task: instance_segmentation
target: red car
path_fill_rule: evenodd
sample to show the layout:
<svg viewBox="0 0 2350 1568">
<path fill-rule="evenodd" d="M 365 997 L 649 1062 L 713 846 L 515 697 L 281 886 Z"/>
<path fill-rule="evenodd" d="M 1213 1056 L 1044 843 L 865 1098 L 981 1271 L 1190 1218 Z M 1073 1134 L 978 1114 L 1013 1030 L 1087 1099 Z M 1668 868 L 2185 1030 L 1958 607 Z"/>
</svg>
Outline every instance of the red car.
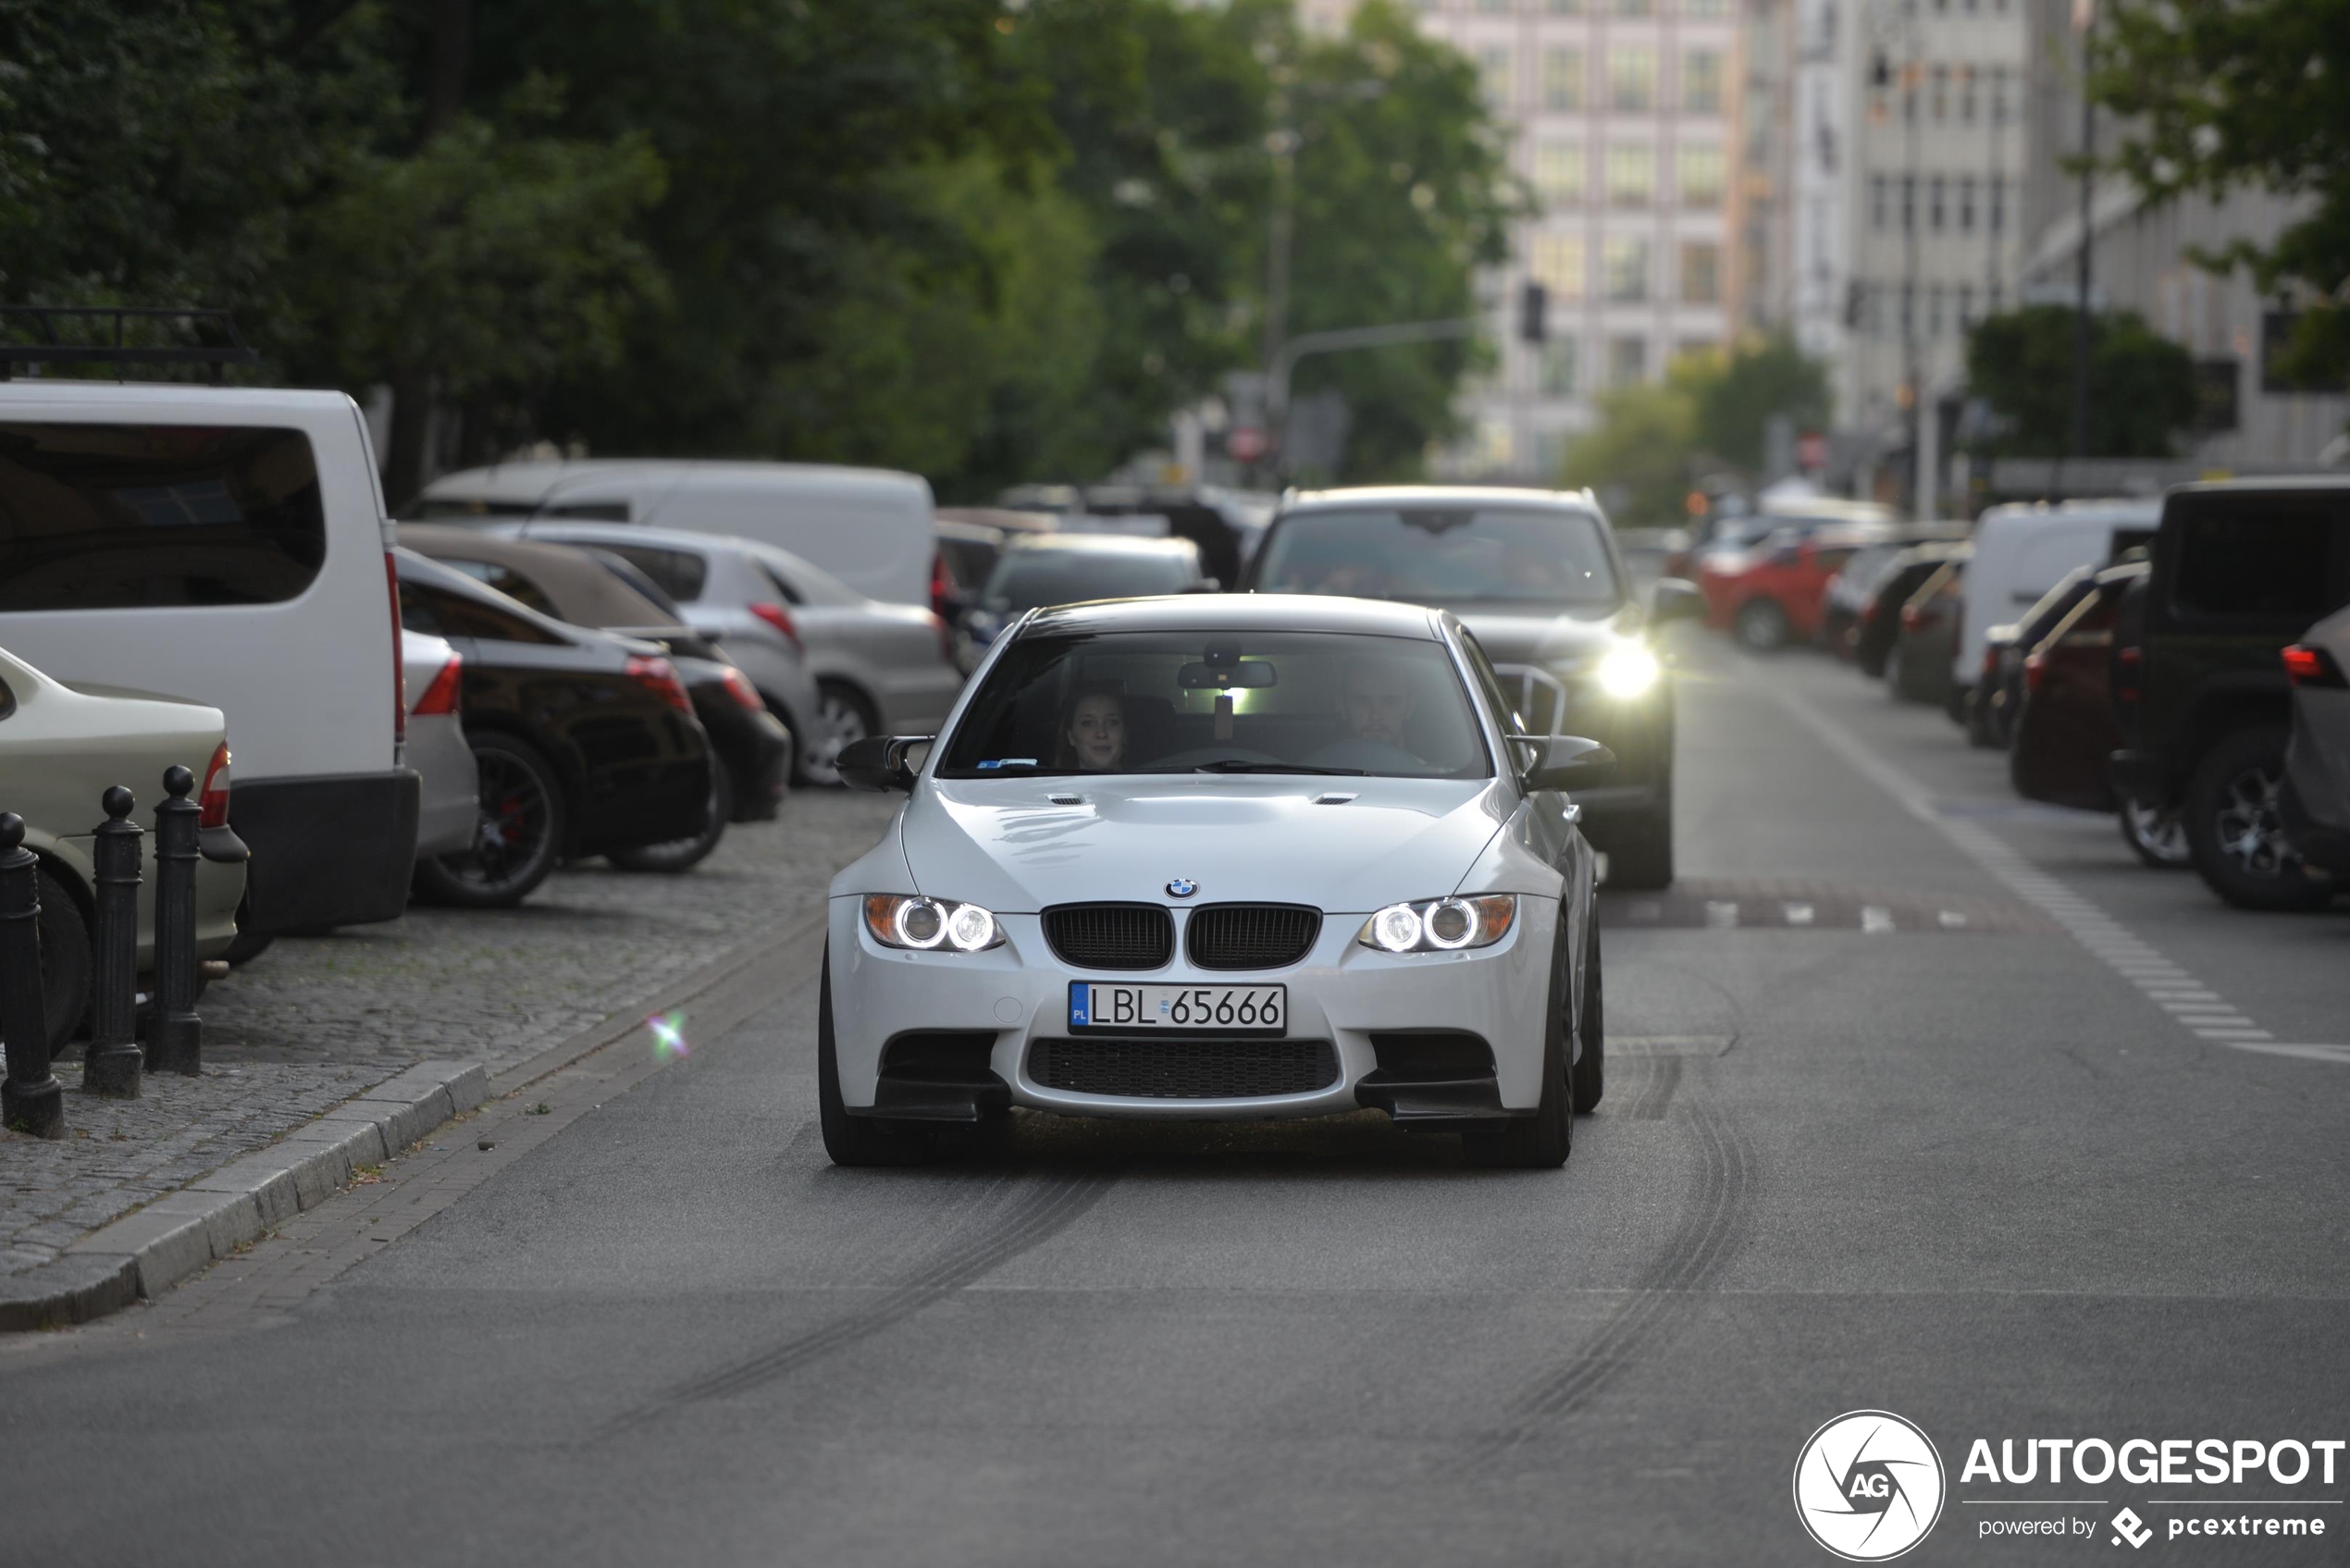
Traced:
<svg viewBox="0 0 2350 1568">
<path fill-rule="evenodd" d="M 1740 645 L 1755 652 L 1772 652 L 1790 643 L 1819 640 L 1826 586 L 1857 549 L 1887 537 L 1888 529 L 1869 524 L 1811 524 L 1781 527 L 1752 547 L 1705 555 L 1699 562 L 1697 582 L 1707 602 L 1709 625 L 1729 632 Z"/>
</svg>

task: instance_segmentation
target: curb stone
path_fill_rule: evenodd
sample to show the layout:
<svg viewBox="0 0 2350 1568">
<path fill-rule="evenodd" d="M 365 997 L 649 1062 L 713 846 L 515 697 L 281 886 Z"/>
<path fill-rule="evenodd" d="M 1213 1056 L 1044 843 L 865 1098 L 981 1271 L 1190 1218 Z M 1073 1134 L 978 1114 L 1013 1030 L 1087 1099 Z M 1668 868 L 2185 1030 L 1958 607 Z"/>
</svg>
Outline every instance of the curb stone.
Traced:
<svg viewBox="0 0 2350 1568">
<path fill-rule="evenodd" d="M 21 1276 L 0 1278 L 0 1331 L 19 1331 L 86 1322 L 161 1292 L 258 1237 L 286 1217 L 326 1201 L 347 1184 L 356 1167 L 380 1164 L 451 1118 L 483 1105 L 490 1091 L 488 1068 L 478 1062 L 428 1061 L 417 1064 L 290 1133 L 277 1144 L 248 1154 L 80 1239 L 57 1260 Z"/>
</svg>

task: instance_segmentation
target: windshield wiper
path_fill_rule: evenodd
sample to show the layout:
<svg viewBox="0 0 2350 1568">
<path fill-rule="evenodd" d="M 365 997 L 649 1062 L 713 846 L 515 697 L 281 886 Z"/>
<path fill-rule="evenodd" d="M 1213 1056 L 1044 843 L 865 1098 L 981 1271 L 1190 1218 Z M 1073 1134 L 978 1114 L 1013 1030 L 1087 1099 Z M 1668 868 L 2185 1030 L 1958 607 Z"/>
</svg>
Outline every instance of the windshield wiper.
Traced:
<svg viewBox="0 0 2350 1568">
<path fill-rule="evenodd" d="M 1191 772 L 1218 773 L 1269 773 L 1367 776 L 1366 769 L 1317 766 L 1280 762 L 1271 762 L 1235 759 L 1227 759 L 1193 765 Z"/>
</svg>

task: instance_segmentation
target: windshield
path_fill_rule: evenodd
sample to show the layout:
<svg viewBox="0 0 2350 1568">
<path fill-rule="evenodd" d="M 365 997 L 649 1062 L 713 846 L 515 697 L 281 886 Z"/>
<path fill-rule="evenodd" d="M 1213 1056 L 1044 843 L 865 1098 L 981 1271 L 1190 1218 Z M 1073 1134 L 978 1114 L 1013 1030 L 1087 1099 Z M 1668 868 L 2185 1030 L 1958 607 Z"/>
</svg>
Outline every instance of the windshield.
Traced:
<svg viewBox="0 0 2350 1568">
<path fill-rule="evenodd" d="M 1599 519 L 1587 512 L 1538 507 L 1317 510 L 1282 519 L 1265 546 L 1256 585 L 1262 591 L 1359 597 L 1439 604 L 1511 602 L 1614 607 L 1620 592 Z"/>
<path fill-rule="evenodd" d="M 1179 592 L 1194 579 L 1188 561 L 1176 551 L 1135 551 L 1099 549 L 1018 549 L 1006 552 L 988 577 L 981 600 L 989 610 L 1013 611 L 1107 599 L 1141 597 Z"/>
<path fill-rule="evenodd" d="M 1489 778 L 1491 770 L 1471 704 L 1446 648 L 1433 641 L 1348 634 L 1155 632 L 1024 637 L 995 663 L 947 744 L 937 772 L 951 779 L 1072 773 L 1302 772 L 1406 777 Z"/>
</svg>

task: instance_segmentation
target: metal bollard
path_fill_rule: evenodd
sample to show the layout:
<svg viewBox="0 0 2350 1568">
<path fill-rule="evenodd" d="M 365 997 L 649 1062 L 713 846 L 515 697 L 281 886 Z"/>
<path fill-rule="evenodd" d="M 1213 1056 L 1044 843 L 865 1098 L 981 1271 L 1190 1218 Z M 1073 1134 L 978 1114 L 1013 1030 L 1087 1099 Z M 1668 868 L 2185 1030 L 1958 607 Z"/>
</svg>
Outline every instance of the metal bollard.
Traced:
<svg viewBox="0 0 2350 1568">
<path fill-rule="evenodd" d="M 167 797 L 155 809 L 155 985 L 146 1051 L 147 1071 L 175 1071 L 190 1078 L 201 1075 L 202 1022 L 194 1008 L 198 973 L 195 936 L 195 876 L 201 809 L 188 797 L 196 783 L 191 770 L 176 764 L 166 771 L 162 780 Z"/>
<path fill-rule="evenodd" d="M 23 845 L 26 825 L 17 813 L 0 814 L 0 1034 L 6 1040 L 6 1074 L 0 1085 L 0 1124 L 46 1139 L 62 1139 L 65 1130 L 61 1087 L 52 1072 L 39 945 L 38 860 Z"/>
<path fill-rule="evenodd" d="M 142 830 L 126 820 L 135 803 L 132 792 L 117 784 L 105 791 L 102 799 L 108 820 L 94 830 L 96 900 L 93 993 L 93 1038 L 86 1056 L 82 1091 L 112 1098 L 140 1097 L 142 1057 L 134 1041 L 138 895 Z"/>
</svg>

